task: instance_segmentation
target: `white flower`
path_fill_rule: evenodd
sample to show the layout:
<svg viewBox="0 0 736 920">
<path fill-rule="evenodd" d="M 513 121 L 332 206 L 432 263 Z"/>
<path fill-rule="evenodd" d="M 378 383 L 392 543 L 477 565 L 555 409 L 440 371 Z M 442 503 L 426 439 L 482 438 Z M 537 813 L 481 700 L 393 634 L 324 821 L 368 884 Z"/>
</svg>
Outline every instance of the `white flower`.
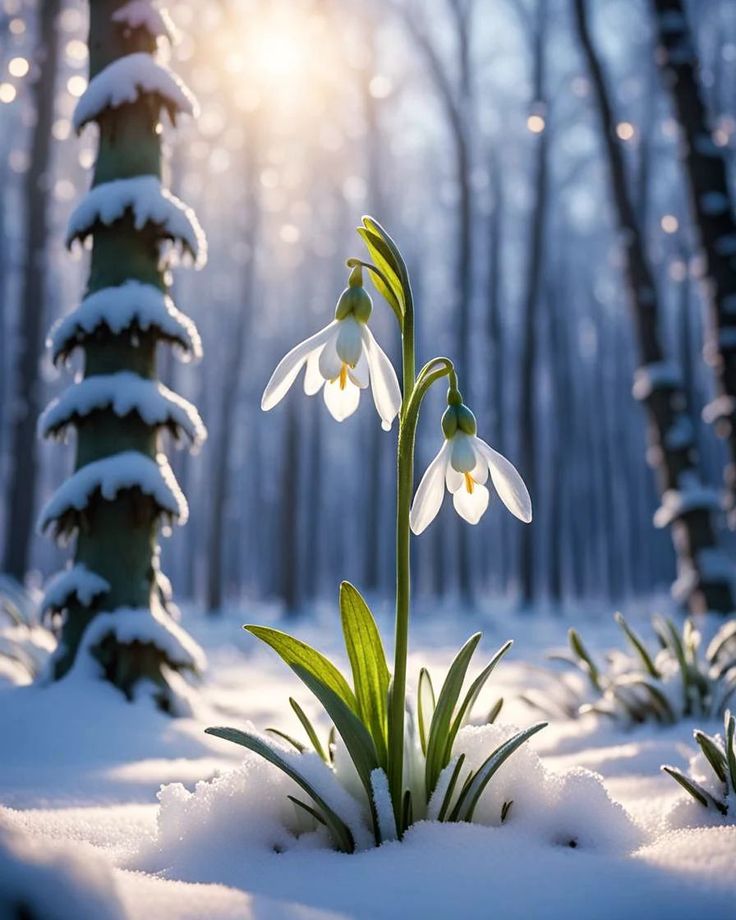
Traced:
<svg viewBox="0 0 736 920">
<path fill-rule="evenodd" d="M 304 390 L 307 395 L 315 395 L 324 385 L 324 400 L 330 413 L 339 422 L 354 414 L 359 404 L 361 390 L 370 384 L 375 405 L 385 430 L 389 430 L 401 407 L 401 393 L 394 368 L 365 323 L 351 314 L 342 319 L 336 319 L 327 326 L 292 349 L 279 363 L 264 391 L 260 407 L 265 411 L 271 410 L 285 395 L 306 363 Z"/>
<path fill-rule="evenodd" d="M 522 478 L 510 462 L 481 439 L 458 429 L 443 445 L 423 476 L 412 504 L 410 519 L 411 528 L 416 535 L 422 533 L 439 512 L 444 496 L 445 486 L 452 495 L 455 511 L 470 524 L 477 524 L 487 508 L 489 501 L 489 491 L 485 484 L 490 473 L 493 486 L 508 510 L 525 523 L 529 523 L 532 518 L 531 500 Z"/>
</svg>

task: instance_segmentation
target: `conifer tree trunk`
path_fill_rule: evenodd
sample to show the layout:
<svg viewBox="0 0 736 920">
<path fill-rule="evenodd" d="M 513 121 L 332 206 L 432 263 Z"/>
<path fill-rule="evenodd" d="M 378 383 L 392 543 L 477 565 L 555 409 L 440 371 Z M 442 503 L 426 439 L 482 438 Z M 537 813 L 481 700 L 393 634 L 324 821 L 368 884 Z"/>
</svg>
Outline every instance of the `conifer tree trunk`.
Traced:
<svg viewBox="0 0 736 920">
<path fill-rule="evenodd" d="M 39 12 L 40 37 L 34 54 L 41 69 L 31 86 L 36 118 L 31 136 L 30 163 L 24 178 L 23 199 L 27 218 L 19 304 L 19 328 L 17 365 L 12 379 L 15 390 L 10 400 L 13 407 L 7 480 L 5 499 L 7 511 L 2 569 L 21 582 L 27 571 L 34 524 L 37 477 L 36 421 L 40 407 L 39 365 L 42 348 L 46 273 L 44 268 L 48 231 L 49 172 L 51 153 L 51 128 L 53 120 L 58 64 L 57 22 L 62 0 L 47 0 Z"/>
<path fill-rule="evenodd" d="M 623 153 L 616 135 L 616 125 L 603 70 L 592 41 L 588 23 L 586 0 L 573 0 L 574 23 L 592 83 L 593 95 L 600 119 L 605 153 L 610 174 L 612 198 L 619 227 L 624 260 L 624 278 L 632 308 L 641 364 L 637 374 L 635 393 L 647 410 L 649 438 L 647 457 L 656 472 L 663 503 L 654 520 L 660 526 L 670 526 L 678 563 L 677 594 L 693 613 L 712 611 L 727 613 L 734 609 L 730 568 L 718 551 L 713 516 L 718 506 L 717 497 L 701 485 L 691 422 L 686 412 L 686 399 L 676 367 L 666 361 L 660 337 L 658 296 L 653 275 L 645 253 L 644 242 L 629 193 Z"/>
<path fill-rule="evenodd" d="M 165 710 L 176 706 L 168 675 L 173 670 L 197 670 L 202 664 L 201 652 L 166 613 L 167 588 L 159 569 L 157 535 L 161 521 L 185 521 L 187 506 L 160 446 L 165 431 L 194 443 L 206 435 L 195 408 L 159 384 L 156 378 L 156 346 L 163 341 L 196 355 L 200 344 L 193 324 L 175 309 L 167 294 L 167 271 L 174 244 L 198 263 L 204 259 L 205 242 L 194 215 L 162 186 L 161 115 L 165 109 L 171 118 L 194 107 L 189 93 L 154 57 L 158 39 L 166 35 L 166 22 L 151 4 L 140 17 L 141 5 L 112 0 L 90 2 L 89 54 L 90 84 L 74 113 L 77 129 L 94 120 L 99 125 L 99 145 L 91 189 L 71 217 L 67 242 L 92 238 L 91 264 L 85 299 L 52 333 L 53 358 L 62 361 L 78 346 L 84 354 L 84 381 L 75 384 L 48 407 L 40 422 L 40 432 L 53 437 L 73 426 L 77 432 L 75 473 L 46 505 L 40 524 L 61 538 L 76 535 L 75 563 L 49 586 L 44 606 L 62 617 L 61 643 L 53 665 L 56 678 L 64 677 L 83 648 L 97 659 L 104 675 L 130 698 L 143 678 L 158 687 L 157 700 Z M 133 101 L 112 107 L 109 89 L 119 90 L 129 85 Z"/>
<path fill-rule="evenodd" d="M 665 86 L 670 92 L 680 130 L 680 154 L 688 183 L 691 210 L 703 250 L 705 270 L 702 288 L 709 312 L 709 340 L 706 346 L 706 360 L 713 367 L 718 397 L 705 411 L 705 416 L 727 440 L 730 458 L 725 477 L 732 519 L 736 508 L 736 212 L 723 149 L 717 146 L 712 136 L 707 109 L 697 76 L 698 62 L 693 38 L 682 0 L 651 0 L 658 45 L 656 58 Z"/>
</svg>

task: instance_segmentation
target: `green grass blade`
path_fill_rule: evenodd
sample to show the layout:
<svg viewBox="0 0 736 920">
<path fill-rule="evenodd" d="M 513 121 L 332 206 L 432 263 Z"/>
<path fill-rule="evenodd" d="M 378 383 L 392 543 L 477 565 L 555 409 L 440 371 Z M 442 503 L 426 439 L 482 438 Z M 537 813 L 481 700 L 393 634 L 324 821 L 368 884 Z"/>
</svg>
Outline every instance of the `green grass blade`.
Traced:
<svg viewBox="0 0 736 920">
<path fill-rule="evenodd" d="M 478 697 L 488 679 L 498 663 L 511 647 L 513 643 L 510 639 L 496 652 L 488 664 L 472 683 L 454 719 L 448 741 L 448 755 L 451 751 L 457 732 L 469 719 Z"/>
<path fill-rule="evenodd" d="M 706 808 L 713 807 L 725 815 L 726 811 L 724 804 L 715 799 L 711 794 L 696 782 L 688 777 L 676 768 L 668 765 L 664 765 L 660 768 L 675 780 L 693 798 Z"/>
<path fill-rule="evenodd" d="M 452 773 L 439 810 L 437 821 L 443 822 L 450 809 L 451 803 L 460 774 L 465 761 L 465 754 L 461 754 L 458 758 Z"/>
<path fill-rule="evenodd" d="M 289 735 L 276 728 L 269 727 L 265 729 L 266 732 L 275 736 L 285 741 L 296 749 L 300 753 L 304 753 L 306 749 L 306 746 Z"/>
<path fill-rule="evenodd" d="M 291 778 L 311 797 L 315 804 L 321 811 L 338 849 L 351 854 L 355 847 L 353 837 L 349 828 L 291 763 L 276 750 L 256 735 L 232 728 L 222 727 L 210 727 L 205 730 L 206 733 L 240 745 L 254 752 L 275 766 Z"/>
<path fill-rule="evenodd" d="M 656 667 L 652 658 L 638 634 L 630 627 L 621 613 L 617 612 L 614 618 L 625 634 L 627 638 L 642 662 L 649 675 L 658 680 L 662 676 Z"/>
<path fill-rule="evenodd" d="M 722 626 L 716 633 L 706 649 L 706 658 L 710 664 L 715 664 L 723 651 L 733 643 L 736 649 L 736 620 Z"/>
<path fill-rule="evenodd" d="M 290 705 L 303 727 L 315 751 L 323 761 L 328 762 L 327 756 L 320 742 L 313 725 L 296 700 L 290 697 L 289 700 Z"/>
<path fill-rule="evenodd" d="M 312 817 L 319 823 L 327 827 L 327 823 L 318 811 L 292 795 L 287 795 L 287 797 L 292 803 L 308 813 Z"/>
<path fill-rule="evenodd" d="M 419 677 L 418 690 L 418 725 L 422 752 L 426 757 L 429 729 L 436 705 L 436 700 L 431 677 L 427 669 L 421 668 Z"/>
<path fill-rule="evenodd" d="M 385 767 L 387 759 L 387 703 L 390 675 L 379 631 L 371 612 L 362 596 L 349 582 L 343 582 L 340 587 L 339 601 L 344 639 L 352 670 L 359 716 L 371 733 L 381 765 Z"/>
<path fill-rule="evenodd" d="M 649 681 L 641 677 L 634 675 L 629 675 L 619 679 L 615 684 L 614 691 L 619 688 L 632 687 L 640 687 L 647 692 L 658 720 L 666 724 L 673 724 L 677 721 L 677 717 L 673 710 L 669 701 L 660 689 Z"/>
<path fill-rule="evenodd" d="M 496 749 L 478 770 L 466 791 L 464 802 L 458 810 L 459 821 L 472 821 L 473 815 L 481 794 L 492 777 L 509 757 L 535 734 L 547 726 L 547 722 L 541 722 L 519 732 Z"/>
<path fill-rule="evenodd" d="M 496 702 L 489 712 L 486 721 L 487 724 L 494 724 L 501 712 L 504 704 L 504 698 L 500 697 Z"/>
<path fill-rule="evenodd" d="M 513 800 L 508 800 L 503 803 L 501 813 L 501 824 L 505 823 L 512 806 L 513 806 L 514 802 Z"/>
<path fill-rule="evenodd" d="M 721 750 L 720 746 L 714 738 L 701 731 L 695 730 L 694 737 L 702 752 L 720 781 L 725 783 L 727 780 L 727 771 L 728 767 L 725 752 Z"/>
<path fill-rule="evenodd" d="M 299 640 L 281 631 L 267 627 L 252 625 L 242 627 L 268 645 L 298 674 L 297 667 L 303 672 L 309 673 L 332 690 L 356 714 L 358 709 L 354 693 L 341 673 L 325 656 Z"/>
<path fill-rule="evenodd" d="M 568 632 L 569 643 L 572 651 L 579 661 L 581 669 L 587 676 L 595 690 L 602 692 L 602 686 L 600 680 L 600 674 L 598 669 L 583 643 L 579 634 L 576 630 L 571 628 Z"/>
<path fill-rule="evenodd" d="M 734 740 L 736 733 L 736 717 L 730 712 L 726 712 L 725 717 L 725 741 L 726 753 L 732 793 L 736 795 L 736 745 Z"/>
<path fill-rule="evenodd" d="M 431 723 L 427 747 L 425 774 L 427 802 L 429 801 L 440 773 L 447 763 L 447 740 L 456 705 L 461 692 L 470 661 L 481 637 L 479 632 L 470 637 L 454 659 L 441 689 Z"/>
<path fill-rule="evenodd" d="M 379 766 L 376 750 L 371 735 L 359 718 L 346 704 L 342 698 L 328 685 L 300 666 L 295 664 L 294 669 L 305 684 L 320 701 L 333 722 L 338 733 L 342 738 L 370 801 L 372 801 L 371 772 Z"/>
</svg>

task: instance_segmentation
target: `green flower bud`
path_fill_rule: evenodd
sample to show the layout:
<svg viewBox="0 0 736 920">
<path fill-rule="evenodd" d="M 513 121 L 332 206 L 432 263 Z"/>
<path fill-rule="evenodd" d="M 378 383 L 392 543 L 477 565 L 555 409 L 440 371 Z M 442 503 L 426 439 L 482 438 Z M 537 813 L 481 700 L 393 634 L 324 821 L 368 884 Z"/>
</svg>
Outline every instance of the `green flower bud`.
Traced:
<svg viewBox="0 0 736 920">
<path fill-rule="evenodd" d="M 457 417 L 457 424 L 459 429 L 463 432 L 469 435 L 475 435 L 477 432 L 477 424 L 476 419 L 473 413 L 466 405 L 462 404 L 455 409 Z"/>
<path fill-rule="evenodd" d="M 442 417 L 441 423 L 443 432 L 446 439 L 449 439 L 453 437 L 457 431 L 458 427 L 457 408 L 453 406 L 448 406 Z"/>
<path fill-rule="evenodd" d="M 448 405 L 456 407 L 462 405 L 462 395 L 458 389 L 454 388 L 449 388 L 447 395 L 447 401 Z"/>
<path fill-rule="evenodd" d="M 372 312 L 372 301 L 370 295 L 363 287 L 350 285 L 342 293 L 338 301 L 335 312 L 335 318 L 342 321 L 352 314 L 358 322 L 367 323 Z"/>
</svg>

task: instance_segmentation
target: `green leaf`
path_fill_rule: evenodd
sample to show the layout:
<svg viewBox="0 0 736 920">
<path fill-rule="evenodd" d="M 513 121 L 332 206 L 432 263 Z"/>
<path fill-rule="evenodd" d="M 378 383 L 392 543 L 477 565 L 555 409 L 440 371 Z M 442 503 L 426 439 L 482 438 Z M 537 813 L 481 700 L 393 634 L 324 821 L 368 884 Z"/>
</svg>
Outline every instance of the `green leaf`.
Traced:
<svg viewBox="0 0 736 920">
<path fill-rule="evenodd" d="M 413 824 L 413 803 L 411 790 L 406 789 L 404 793 L 402 804 L 402 827 L 407 828 Z"/>
<path fill-rule="evenodd" d="M 580 662 L 580 667 L 588 677 L 595 690 L 602 692 L 602 688 L 598 669 L 583 643 L 581 638 L 577 631 L 571 628 L 568 632 L 568 638 L 571 649 Z"/>
<path fill-rule="evenodd" d="M 348 707 L 343 699 L 327 684 L 299 665 L 294 665 L 294 670 L 305 684 L 320 701 L 333 722 L 339 735 L 341 736 L 369 798 L 372 802 L 371 782 L 370 773 L 379 766 L 376 750 L 370 733 L 353 710 Z"/>
<path fill-rule="evenodd" d="M 434 711 L 436 703 L 434 691 L 430 674 L 426 668 L 421 668 L 419 677 L 418 690 L 418 724 L 422 753 L 426 756 L 429 728 Z"/>
<path fill-rule="evenodd" d="M 622 629 L 634 649 L 640 658 L 645 668 L 652 678 L 659 679 L 661 675 L 655 665 L 653 660 L 643 642 L 635 631 L 631 629 L 621 613 L 617 612 L 614 617 L 616 621 Z"/>
<path fill-rule="evenodd" d="M 297 667 L 310 674 L 331 689 L 353 712 L 357 713 L 358 708 L 356 699 L 346 680 L 335 666 L 323 655 L 306 644 L 282 631 L 263 626 L 247 625 L 242 627 L 268 645 L 298 674 Z"/>
<path fill-rule="evenodd" d="M 400 280 L 404 289 L 408 289 L 408 271 L 405 263 L 398 246 L 387 231 L 375 218 L 365 215 L 362 219 L 363 226 L 375 237 L 379 238 L 385 247 L 392 267 Z"/>
<path fill-rule="evenodd" d="M 449 811 L 454 793 L 465 759 L 465 754 L 463 753 L 458 758 L 453 770 L 438 813 L 438 821 L 443 822 Z"/>
<path fill-rule="evenodd" d="M 454 712 L 465 678 L 470 661 L 481 637 L 481 633 L 476 633 L 468 639 L 455 658 L 444 681 L 431 722 L 426 755 L 425 776 L 427 801 L 429 801 L 440 773 L 447 763 L 447 741 Z"/>
<path fill-rule="evenodd" d="M 736 746 L 734 741 L 736 733 L 736 719 L 732 713 L 726 711 L 725 718 L 725 739 L 726 755 L 730 778 L 732 792 L 736 795 Z"/>
<path fill-rule="evenodd" d="M 504 703 L 504 698 L 500 697 L 491 709 L 487 717 L 486 722 L 488 724 L 494 724 L 499 715 L 502 710 Z"/>
<path fill-rule="evenodd" d="M 323 817 L 312 807 L 302 801 L 291 795 L 287 795 L 287 798 L 297 806 L 305 811 L 319 823 L 327 827 L 327 823 Z"/>
<path fill-rule="evenodd" d="M 363 598 L 353 585 L 344 581 L 340 587 L 339 601 L 342 625 L 346 648 L 351 665 L 359 716 L 372 735 L 381 765 L 386 767 L 387 755 L 386 741 L 387 735 L 387 703 L 390 675 L 379 631 L 371 612 Z"/>
<path fill-rule="evenodd" d="M 702 731 L 696 730 L 694 733 L 694 737 L 702 752 L 720 781 L 725 783 L 727 779 L 727 759 L 725 753 L 720 747 L 716 740 Z"/>
<path fill-rule="evenodd" d="M 458 731 L 469 719 L 474 705 L 480 693 L 495 667 L 501 659 L 512 646 L 513 642 L 509 640 L 497 651 L 488 664 L 472 683 L 455 717 L 448 738 L 448 760 Z"/>
<path fill-rule="evenodd" d="M 683 687 L 683 700 L 684 714 L 689 715 L 692 711 L 692 705 L 690 689 L 691 684 L 690 669 L 687 661 L 685 649 L 681 638 L 674 623 L 668 618 L 663 621 L 670 640 L 669 645 L 677 660 L 680 669 Z"/>
<path fill-rule="evenodd" d="M 486 760 L 476 773 L 471 782 L 464 791 L 455 808 L 456 819 L 462 821 L 472 821 L 474 812 L 481 795 L 489 781 L 502 765 L 515 751 L 535 734 L 547 726 L 547 722 L 541 722 L 521 731 L 498 747 Z"/>
<path fill-rule="evenodd" d="M 210 727 L 205 730 L 206 733 L 240 745 L 254 752 L 281 770 L 293 780 L 310 796 L 322 813 L 338 849 L 351 854 L 355 847 L 353 837 L 349 828 L 291 763 L 256 735 L 232 728 L 222 727 Z"/>
<path fill-rule="evenodd" d="M 503 824 L 508 816 L 509 813 L 514 802 L 513 800 L 508 800 L 503 803 L 501 813 L 501 823 Z"/>
<path fill-rule="evenodd" d="M 668 700 L 661 690 L 646 679 L 633 675 L 628 675 L 617 680 L 613 688 L 614 694 L 618 688 L 625 687 L 640 687 L 646 691 L 650 698 L 653 709 L 660 721 L 669 724 L 673 724 L 677 721 L 677 717 L 672 708 Z"/>
<path fill-rule="evenodd" d="M 403 316 L 405 299 L 401 282 L 396 272 L 387 258 L 383 241 L 362 227 L 357 230 L 365 245 L 369 256 L 373 263 L 379 271 L 370 271 L 371 280 L 378 291 L 386 300 L 394 311 L 399 317 Z"/>
<path fill-rule="evenodd" d="M 695 781 L 686 776 L 680 770 L 664 764 L 661 769 L 669 775 L 677 782 L 697 801 L 706 808 L 713 807 L 723 814 L 727 814 L 727 807 L 722 803 L 717 800 L 706 790 Z"/>
<path fill-rule="evenodd" d="M 303 727 L 315 751 L 323 761 L 328 762 L 328 759 L 311 722 L 298 703 L 295 699 L 290 697 L 289 701 L 292 708 Z"/>
<path fill-rule="evenodd" d="M 275 728 L 270 727 L 265 729 L 266 732 L 275 736 L 285 741 L 295 748 L 300 753 L 304 753 L 306 749 L 306 746 L 289 735 Z"/>
<path fill-rule="evenodd" d="M 721 653 L 732 643 L 736 644 L 736 621 L 732 621 L 719 629 L 709 644 L 706 651 L 706 657 L 710 664 L 715 664 Z"/>
</svg>

